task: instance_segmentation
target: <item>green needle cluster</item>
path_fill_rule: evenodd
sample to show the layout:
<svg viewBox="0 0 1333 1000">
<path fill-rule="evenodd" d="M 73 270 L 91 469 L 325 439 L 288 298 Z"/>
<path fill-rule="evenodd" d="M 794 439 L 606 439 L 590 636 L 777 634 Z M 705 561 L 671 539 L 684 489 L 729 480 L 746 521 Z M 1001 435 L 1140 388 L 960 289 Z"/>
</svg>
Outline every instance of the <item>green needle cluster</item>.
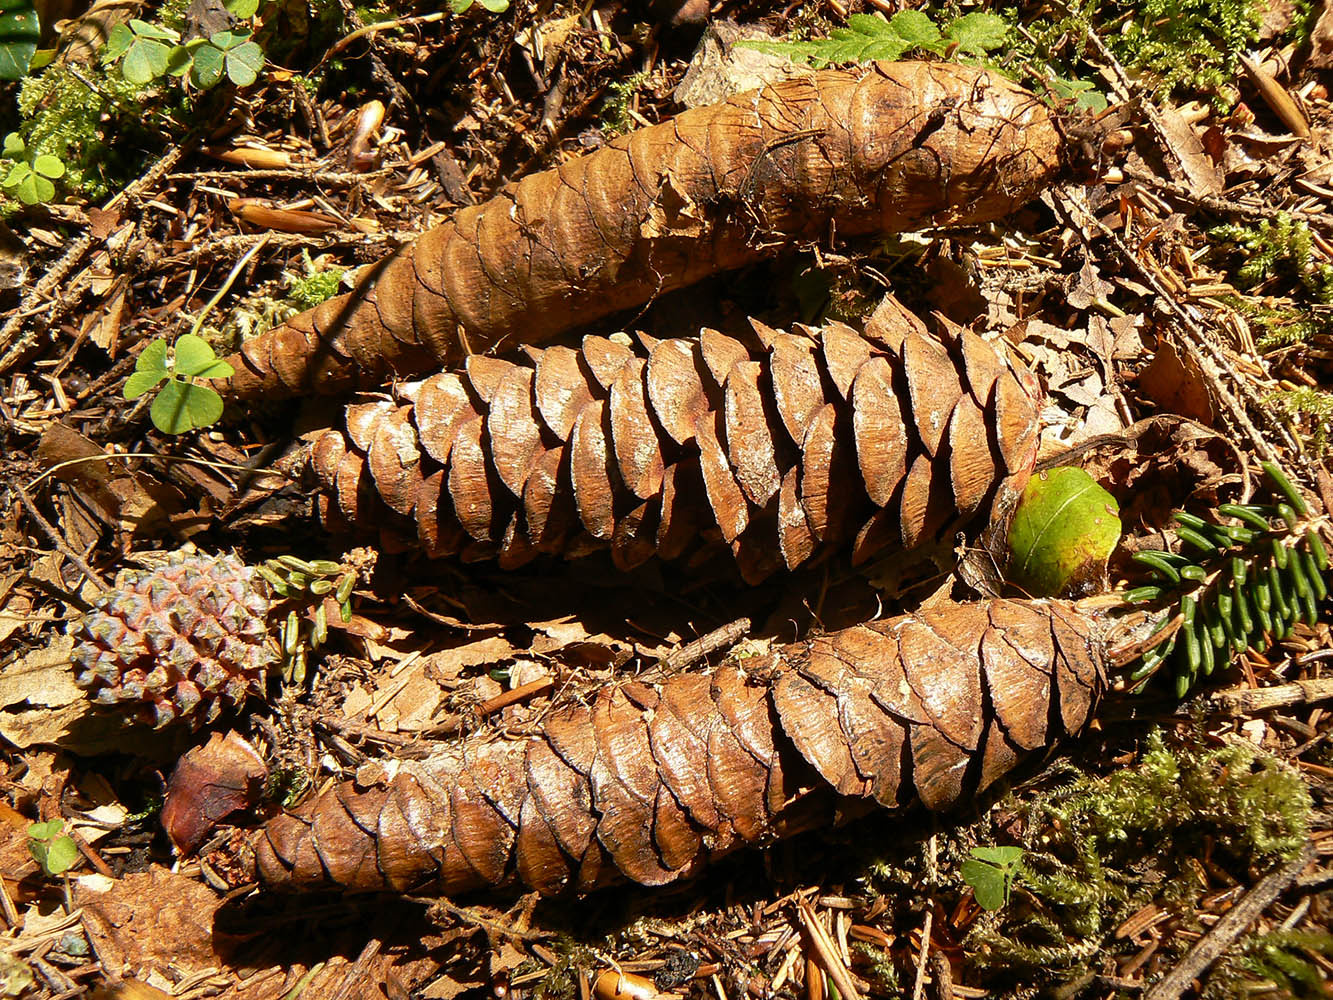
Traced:
<svg viewBox="0 0 1333 1000">
<path fill-rule="evenodd" d="M 1169 664 L 1173 671 L 1177 696 L 1183 697 L 1199 678 L 1226 664 L 1232 654 L 1287 637 L 1298 620 L 1313 625 L 1318 616 L 1318 605 L 1328 594 L 1324 575 L 1329 567 L 1328 555 L 1303 499 L 1279 467 L 1266 462 L 1261 465 L 1283 499 L 1273 504 L 1220 504 L 1212 521 L 1179 510 L 1174 515 L 1179 552 L 1145 551 L 1131 557 L 1147 569 L 1153 582 L 1127 592 L 1127 603 L 1167 604 L 1168 612 L 1155 630 L 1162 633 L 1178 622 L 1178 628 L 1144 655 L 1141 665 L 1131 674 L 1131 681 L 1142 681 Z"/>
<path fill-rule="evenodd" d="M 336 604 L 343 624 L 349 622 L 352 614 L 350 600 L 357 577 L 356 571 L 331 560 L 306 561 L 292 555 L 283 555 L 255 567 L 268 583 L 278 599 L 274 609 L 280 612 L 285 605 L 287 613 L 279 625 L 278 639 L 283 659 L 283 679 L 290 684 L 303 685 L 306 679 L 308 654 L 322 646 L 328 635 L 327 599 L 331 597 Z"/>
</svg>

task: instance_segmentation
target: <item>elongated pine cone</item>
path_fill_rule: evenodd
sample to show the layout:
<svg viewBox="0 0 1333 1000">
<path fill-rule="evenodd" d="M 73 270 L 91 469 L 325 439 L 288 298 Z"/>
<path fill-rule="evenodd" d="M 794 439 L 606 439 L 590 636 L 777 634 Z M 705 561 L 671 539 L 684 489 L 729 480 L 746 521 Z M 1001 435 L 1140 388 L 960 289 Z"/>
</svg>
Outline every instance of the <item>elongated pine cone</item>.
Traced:
<svg viewBox="0 0 1333 1000">
<path fill-rule="evenodd" d="M 173 553 L 167 564 L 154 570 L 121 572 L 114 588 L 98 598 L 92 610 L 70 627 L 75 640 L 71 655 L 76 681 L 98 705 L 123 706 L 131 719 L 161 727 L 180 717 L 196 727 L 215 718 L 226 704 L 239 705 L 251 690 L 261 689 L 267 671 L 277 663 L 276 651 L 269 642 L 266 617 L 270 604 L 263 578 L 234 555 L 208 556 Z"/>
<path fill-rule="evenodd" d="M 357 290 L 329 301 L 250 341 L 230 361 L 237 373 L 222 389 L 239 398 L 285 397 L 311 391 L 334 394 L 379 383 L 386 374 L 419 375 L 459 361 L 467 354 L 491 354 L 541 342 L 720 271 L 745 265 L 795 243 L 823 241 L 832 228 L 841 236 L 972 224 L 1001 218 L 1037 196 L 1058 172 L 1063 141 L 1042 101 L 992 70 L 946 63 L 901 62 L 820 71 L 766 86 L 618 138 L 602 149 L 522 179 L 483 204 L 467 207 L 367 273 Z"/>
<path fill-rule="evenodd" d="M 680 674 L 657 687 L 634 681 L 600 690 L 590 704 L 558 709 L 525 741 L 472 736 L 429 760 L 392 762 L 361 782 L 340 783 L 266 825 L 255 838 L 257 874 L 270 887 L 457 893 L 518 882 L 546 894 L 582 893 L 621 879 L 657 886 L 694 873 L 709 860 L 746 845 L 761 844 L 875 804 L 892 810 L 918 800 L 935 811 L 969 800 L 1029 755 L 1083 729 L 1105 684 L 1101 623 L 1063 602 L 995 601 L 951 605 L 847 629 L 723 667 L 710 675 Z"/>
<path fill-rule="evenodd" d="M 628 570 L 654 555 L 671 559 L 704 541 L 728 544 L 748 581 L 806 562 L 822 544 L 853 541 L 858 562 L 886 547 L 912 548 L 1020 493 L 1035 461 L 1039 393 L 1030 374 L 1004 351 L 959 327 L 939 339 L 892 299 L 886 299 L 861 334 L 841 324 L 789 334 L 755 324 L 755 348 L 708 329 L 696 339 L 643 340 L 639 352 L 614 340 L 588 336 L 579 352 L 561 345 L 508 360 L 472 355 L 462 370 L 397 387 L 399 402 L 383 399 L 348 406 L 343 430 L 328 431 L 312 445 L 311 464 L 323 486 L 319 509 L 331 528 L 343 517 L 357 526 L 413 536 L 430 557 L 461 553 L 464 559 L 499 558 L 502 566 L 515 567 L 543 552 L 578 556 L 608 545 L 617 566 Z"/>
</svg>

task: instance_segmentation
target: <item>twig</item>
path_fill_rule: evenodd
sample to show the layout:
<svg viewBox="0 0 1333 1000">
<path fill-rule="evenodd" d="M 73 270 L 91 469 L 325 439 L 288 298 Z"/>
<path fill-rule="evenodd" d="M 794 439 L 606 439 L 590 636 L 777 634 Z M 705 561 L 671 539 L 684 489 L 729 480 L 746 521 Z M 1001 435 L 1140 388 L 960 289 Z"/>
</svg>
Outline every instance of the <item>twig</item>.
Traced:
<svg viewBox="0 0 1333 1000">
<path fill-rule="evenodd" d="M 166 179 L 170 181 L 186 180 L 191 181 L 205 180 L 210 181 L 236 180 L 246 182 L 257 180 L 282 180 L 286 179 L 329 186 L 352 186 L 392 174 L 394 169 L 388 167 L 366 172 L 324 171 L 312 164 L 306 167 L 216 170 L 181 172 L 169 174 Z"/>
<path fill-rule="evenodd" d="M 1202 937 L 1179 963 L 1144 995 L 1144 1000 L 1176 1000 L 1186 992 L 1197 977 L 1206 971 L 1288 886 L 1292 884 L 1316 854 L 1308 841 L 1297 858 L 1267 875 L 1257 883 Z"/>
<path fill-rule="evenodd" d="M 661 661 L 663 668 L 670 672 L 676 672 L 688 667 L 701 660 L 716 650 L 730 646 L 741 640 L 749 631 L 752 625 L 750 618 L 740 618 L 706 634 L 671 652 Z"/>
<path fill-rule="evenodd" d="M 1208 706 L 1215 711 L 1238 715 L 1247 715 L 1274 708 L 1302 704 L 1308 704 L 1333 698 L 1333 678 L 1324 678 L 1262 688 L 1237 688 L 1216 692 L 1208 697 Z"/>
<path fill-rule="evenodd" d="M 536 697 L 551 691 L 555 685 L 554 679 L 550 677 L 544 677 L 519 686 L 487 700 L 477 707 L 477 715 L 485 717 L 530 697 Z"/>
<path fill-rule="evenodd" d="M 927 909 L 925 915 L 922 931 L 922 938 L 917 958 L 912 1000 L 920 1000 L 923 994 L 926 971 L 930 952 L 930 939 L 933 921 L 933 910 Z"/>
<path fill-rule="evenodd" d="M 921 943 L 917 958 L 912 1000 L 921 1000 L 930 951 L 931 935 L 933 923 L 933 909 L 927 904 L 923 925 Z M 927 882 L 933 886 L 937 876 L 937 857 L 938 843 L 936 834 L 933 830 L 926 844 L 926 872 Z"/>
<path fill-rule="evenodd" d="M 421 899 L 414 897 L 406 897 L 415 901 L 429 904 L 431 911 L 445 913 L 464 923 L 475 927 L 483 931 L 493 940 L 516 940 L 524 942 L 545 940 L 553 936 L 552 932 L 536 930 L 527 930 L 500 923 L 482 915 L 476 908 L 458 906 L 440 898 Z"/>
<path fill-rule="evenodd" d="M 255 244 L 268 235 L 271 249 L 307 249 L 314 251 L 336 246 L 358 246 L 374 248 L 385 244 L 391 251 L 420 233 L 347 233 L 335 231 L 321 236 L 282 233 L 238 234 L 201 244 L 181 253 L 162 258 L 155 262 L 155 271 L 160 272 L 183 266 L 192 266 L 203 260 L 228 257 Z"/>
<path fill-rule="evenodd" d="M 31 326 L 26 332 L 22 332 L 23 315 L 36 308 L 36 304 L 60 287 L 62 293 L 48 309 L 43 311 L 47 328 L 75 301 L 86 279 L 74 281 L 70 288 L 61 288 L 66 278 L 96 242 L 90 232 L 76 240 L 59 260 L 35 284 L 0 330 L 0 375 L 7 372 L 36 336 L 36 326 Z M 184 142 L 171 148 L 140 177 L 108 201 L 104 209 L 109 210 L 126 200 L 136 199 L 171 170 L 186 152 L 190 144 Z"/>
<path fill-rule="evenodd" d="M 84 573 L 86 577 L 97 585 L 102 592 L 111 589 L 106 581 L 95 571 L 86 562 L 68 543 L 64 537 L 41 514 L 22 485 L 15 481 L 10 484 L 18 496 L 24 508 L 59 551 Z"/>
</svg>

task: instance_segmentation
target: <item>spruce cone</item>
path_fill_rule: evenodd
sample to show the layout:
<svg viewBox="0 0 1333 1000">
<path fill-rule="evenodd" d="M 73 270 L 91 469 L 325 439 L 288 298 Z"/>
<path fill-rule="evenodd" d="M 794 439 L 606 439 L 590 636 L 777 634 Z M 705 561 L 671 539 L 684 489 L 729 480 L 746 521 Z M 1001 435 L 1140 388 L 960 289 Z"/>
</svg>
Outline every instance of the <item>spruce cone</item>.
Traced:
<svg viewBox="0 0 1333 1000">
<path fill-rule="evenodd" d="M 641 352 L 601 337 L 586 337 L 581 348 L 532 349 L 514 361 L 472 355 L 461 373 L 448 372 L 397 388 L 399 404 L 385 399 L 348 406 L 345 431 L 327 431 L 313 446 L 311 462 L 324 490 L 318 507 L 332 528 L 340 518 L 415 536 L 428 556 L 498 557 L 502 566 L 515 567 L 541 553 L 578 555 L 609 546 L 616 565 L 627 570 L 654 556 L 676 558 L 701 539 L 728 544 L 748 582 L 807 561 L 820 546 L 852 540 L 858 562 L 886 547 L 912 548 L 1020 493 L 1034 463 L 1038 412 L 1034 380 L 1018 362 L 969 331 L 954 328 L 940 340 L 890 298 L 875 312 L 864 335 L 840 324 L 788 335 L 755 323 L 757 350 L 712 330 L 697 339 L 643 340 Z"/>
<path fill-rule="evenodd" d="M 1063 140 L 1043 102 L 994 71 L 948 63 L 901 62 L 829 69 L 763 87 L 618 138 L 603 149 L 517 181 L 483 204 L 463 209 L 366 273 L 358 287 L 251 340 L 230 361 L 236 373 L 222 389 L 239 398 L 287 397 L 310 391 L 335 394 L 378 383 L 388 374 L 406 376 L 435 371 L 472 353 L 488 354 L 539 343 L 718 272 L 743 266 L 795 243 L 823 241 L 834 228 L 839 236 L 906 231 L 937 225 L 970 225 L 1003 217 L 1037 196 L 1057 174 Z"/>
<path fill-rule="evenodd" d="M 180 717 L 195 727 L 214 719 L 227 701 L 238 706 L 250 690 L 261 687 L 267 670 L 277 663 L 276 650 L 268 643 L 266 617 L 270 604 L 263 578 L 234 555 L 208 556 L 174 553 L 167 564 L 155 570 L 121 572 L 115 588 L 98 598 L 93 610 L 70 628 L 76 641 L 71 656 L 77 682 L 98 705 L 124 705 L 135 719 L 160 727 Z"/>
<path fill-rule="evenodd" d="M 626 878 L 648 886 L 668 883 L 741 846 L 763 843 L 875 804 L 892 809 L 918 800 L 936 811 L 971 799 L 1029 754 L 1083 729 L 1105 684 L 1100 623 L 1065 602 L 993 601 L 940 607 L 819 637 L 707 675 L 679 674 L 657 688 L 635 681 L 601 690 L 590 705 L 556 710 L 527 741 L 473 737 L 428 760 L 394 762 L 376 778 L 337 785 L 267 824 L 255 841 L 258 876 L 271 887 L 456 893 L 517 882 L 546 894 L 587 891 Z"/>
</svg>

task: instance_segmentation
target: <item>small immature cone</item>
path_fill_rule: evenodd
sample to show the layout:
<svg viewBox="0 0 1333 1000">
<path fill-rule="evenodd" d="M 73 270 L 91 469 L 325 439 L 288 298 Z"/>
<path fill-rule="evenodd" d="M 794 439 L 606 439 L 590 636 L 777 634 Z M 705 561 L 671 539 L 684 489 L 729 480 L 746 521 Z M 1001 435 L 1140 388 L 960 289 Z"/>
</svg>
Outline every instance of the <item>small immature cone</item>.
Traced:
<svg viewBox="0 0 1333 1000">
<path fill-rule="evenodd" d="M 938 811 L 972 799 L 1027 756 L 1083 729 L 1105 684 L 1101 623 L 1063 602 L 995 600 L 943 606 L 818 637 L 707 675 L 680 674 L 655 687 L 636 681 L 602 689 L 590 703 L 553 711 L 539 731 L 522 742 L 481 736 L 464 739 L 436 758 L 391 763 L 363 781 L 340 783 L 265 825 L 255 839 L 257 876 L 267 887 L 289 890 L 326 888 L 453 894 L 517 883 L 547 894 L 581 893 L 622 880 L 658 886 L 695 873 L 707 862 L 742 846 L 761 844 L 875 804 L 894 809 L 916 801 Z"/>
<path fill-rule="evenodd" d="M 367 272 L 361 286 L 249 341 L 230 361 L 237 373 L 223 389 L 238 398 L 273 398 L 313 391 L 333 394 L 376 384 L 387 374 L 416 375 L 472 355 L 545 342 L 556 335 L 761 257 L 789 244 L 850 235 L 980 223 L 1002 217 L 1034 198 L 1058 173 L 1062 143 L 1048 111 L 1036 97 L 992 71 L 945 63 L 902 62 L 823 71 L 763 87 L 621 137 L 607 147 L 510 185 L 487 203 L 469 207 Z"/>
<path fill-rule="evenodd" d="M 673 558 L 708 544 L 727 545 L 750 583 L 805 562 L 824 546 L 851 544 L 857 562 L 885 549 L 914 548 L 971 519 L 1006 507 L 1022 490 L 1035 460 L 1038 406 L 1033 378 L 1006 350 L 958 327 L 938 338 L 889 298 L 861 334 L 842 324 L 784 334 L 756 323 L 752 345 L 707 329 L 696 339 L 645 340 L 637 350 L 611 339 L 586 337 L 581 348 L 530 349 L 512 360 L 473 356 L 462 369 L 397 387 L 398 401 L 383 398 L 347 406 L 344 429 L 328 431 L 313 444 L 310 462 L 323 488 L 317 502 L 327 523 L 383 531 L 385 544 L 402 548 L 404 535 L 431 557 L 498 558 L 502 566 L 515 567 L 543 552 L 573 556 L 608 547 L 617 566 L 627 570 L 654 556 Z"/>
</svg>

